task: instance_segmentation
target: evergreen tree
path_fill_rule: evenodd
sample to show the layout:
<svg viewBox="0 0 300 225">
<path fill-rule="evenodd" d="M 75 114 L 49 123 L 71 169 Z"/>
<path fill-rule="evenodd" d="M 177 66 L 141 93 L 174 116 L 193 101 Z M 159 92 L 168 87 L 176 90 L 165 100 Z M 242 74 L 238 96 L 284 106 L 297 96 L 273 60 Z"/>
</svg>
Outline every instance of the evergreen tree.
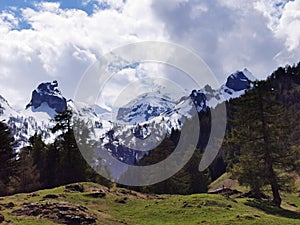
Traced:
<svg viewBox="0 0 300 225">
<path fill-rule="evenodd" d="M 29 139 L 30 146 L 28 146 L 30 153 L 33 159 L 39 170 L 42 170 L 44 163 L 44 155 L 46 151 L 46 144 L 43 142 L 42 137 L 41 135 L 36 134 L 30 138 Z"/>
<path fill-rule="evenodd" d="M 43 154 L 44 160 L 43 158 L 44 165 L 41 170 L 41 182 L 44 188 L 50 188 L 58 186 L 62 184 L 61 179 L 61 174 L 60 170 L 61 166 L 60 161 L 61 163 L 60 157 L 61 159 L 60 153 L 58 150 L 58 148 L 54 142 L 53 144 L 49 144 L 45 149 L 45 153 Z"/>
<path fill-rule="evenodd" d="M 54 144 L 56 148 L 60 155 L 59 172 L 60 183 L 63 184 L 81 181 L 85 181 L 86 179 L 85 173 L 87 165 L 81 154 L 79 149 L 78 149 L 73 130 L 72 125 L 72 111 L 66 110 L 65 112 L 58 114 L 55 118 L 56 125 L 52 129 L 52 133 L 60 133 L 60 134 Z"/>
<path fill-rule="evenodd" d="M 262 81 L 258 82 L 254 82 L 254 88 L 241 97 L 235 104 L 235 109 L 232 113 L 233 119 L 231 132 L 229 133 L 227 142 L 231 148 L 229 152 L 231 159 L 237 162 L 233 165 L 232 172 L 238 179 L 241 184 L 250 186 L 254 193 L 258 194 L 263 186 L 270 185 L 272 190 L 273 198 L 273 203 L 279 207 L 281 203 L 280 190 L 286 190 L 291 182 L 293 177 L 287 175 L 297 167 L 297 162 L 299 159 L 299 151 L 288 144 L 289 138 L 290 130 L 285 111 L 283 107 L 276 98 L 276 92 L 270 82 Z"/>
<path fill-rule="evenodd" d="M 48 174 L 50 168 L 47 167 L 48 163 L 48 161 L 50 161 L 48 153 L 49 153 L 49 150 L 46 145 L 43 141 L 41 135 L 36 134 L 29 139 L 30 146 L 27 146 L 27 148 L 30 153 L 30 155 L 39 172 L 40 177 L 40 181 L 41 187 L 46 188 L 53 187 L 50 185 L 49 187 L 48 184 L 49 184 L 48 179 L 49 179 Z"/>
<path fill-rule="evenodd" d="M 15 177 L 17 168 L 15 167 L 17 166 L 15 162 L 16 160 L 16 154 L 13 148 L 14 140 L 9 129 L 7 125 L 2 122 L 0 122 L 0 189 L 0 195 L 5 195 L 8 193 L 10 182 L 12 177 Z"/>
<path fill-rule="evenodd" d="M 30 154 L 29 149 L 31 148 L 23 148 L 20 153 L 19 155 L 18 164 L 18 171 L 17 175 L 18 179 L 18 187 L 19 191 L 25 193 L 29 192 L 34 191 L 40 188 L 40 180 L 39 182 L 40 177 L 39 172 L 36 165 L 35 166 L 34 161 Z"/>
</svg>

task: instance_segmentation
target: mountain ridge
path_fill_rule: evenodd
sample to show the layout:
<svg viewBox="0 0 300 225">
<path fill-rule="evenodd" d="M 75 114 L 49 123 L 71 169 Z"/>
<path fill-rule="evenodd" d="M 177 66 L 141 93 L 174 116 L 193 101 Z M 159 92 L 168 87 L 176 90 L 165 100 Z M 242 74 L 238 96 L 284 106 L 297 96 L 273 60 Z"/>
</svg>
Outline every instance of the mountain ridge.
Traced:
<svg viewBox="0 0 300 225">
<path fill-rule="evenodd" d="M 32 97 L 30 103 L 26 106 L 25 110 L 18 111 L 14 110 L 4 98 L 0 96 L 0 117 L 9 125 L 18 144 L 18 149 L 26 146 L 30 137 L 37 133 L 42 134 L 45 142 L 49 143 L 54 141 L 55 137 L 49 130 L 54 124 L 53 120 L 56 114 L 68 109 L 72 111 L 74 115 L 84 120 L 91 130 L 92 139 L 103 139 L 103 143 L 114 143 L 112 147 L 111 151 L 117 154 L 119 145 L 127 143 L 129 146 L 136 147 L 132 140 L 124 138 L 126 135 L 133 138 L 133 140 L 145 139 L 151 133 L 157 133 L 157 135 L 162 135 L 162 133 L 170 134 L 173 129 L 180 130 L 186 119 L 191 116 L 191 111 L 193 107 L 199 112 L 215 106 L 229 99 L 238 97 L 245 92 L 246 87 L 250 86 L 250 80 L 244 75 L 253 76 L 248 70 L 244 70 L 235 72 L 228 77 L 227 82 L 218 89 L 214 90 L 208 85 L 199 90 L 193 90 L 189 96 L 184 96 L 180 100 L 176 101 L 170 99 L 166 96 L 149 93 L 138 97 L 123 107 L 118 110 L 116 121 L 111 121 L 110 112 L 97 105 L 89 105 L 71 100 L 67 101 L 59 89 L 57 81 L 41 83 L 32 93 Z M 113 130 L 114 135 L 113 139 L 108 133 Z M 158 125 L 163 131 L 155 131 Z M 121 122 L 122 126 L 113 124 Z M 119 154 L 119 158 L 125 158 Z M 118 142 L 116 142 L 116 137 L 118 137 Z M 118 143 L 113 147 L 115 143 Z"/>
</svg>

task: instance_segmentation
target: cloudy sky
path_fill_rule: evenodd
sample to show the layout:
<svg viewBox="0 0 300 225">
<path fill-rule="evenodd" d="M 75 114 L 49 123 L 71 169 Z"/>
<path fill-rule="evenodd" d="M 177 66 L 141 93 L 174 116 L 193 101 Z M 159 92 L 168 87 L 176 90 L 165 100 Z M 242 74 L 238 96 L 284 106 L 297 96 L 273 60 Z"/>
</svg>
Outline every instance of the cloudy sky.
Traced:
<svg viewBox="0 0 300 225">
<path fill-rule="evenodd" d="M 296 63 L 300 60 L 300 0 L 255 0 L 251 1 L 231 0 L 120 0 L 71 0 L 49 1 L 9 0 L 0 0 L 0 95 L 7 99 L 12 106 L 22 109 L 30 99 L 31 92 L 40 82 L 58 80 L 63 93 L 68 99 L 73 97 L 78 83 L 86 70 L 91 65 L 104 53 L 126 44 L 144 41 L 165 41 L 178 44 L 192 50 L 205 61 L 221 83 L 225 81 L 226 76 L 235 71 L 247 67 L 257 78 L 264 78 L 279 66 Z M 122 79 L 128 82 L 130 75 L 123 73 Z M 115 90 L 123 86 L 122 82 L 118 82 Z"/>
</svg>

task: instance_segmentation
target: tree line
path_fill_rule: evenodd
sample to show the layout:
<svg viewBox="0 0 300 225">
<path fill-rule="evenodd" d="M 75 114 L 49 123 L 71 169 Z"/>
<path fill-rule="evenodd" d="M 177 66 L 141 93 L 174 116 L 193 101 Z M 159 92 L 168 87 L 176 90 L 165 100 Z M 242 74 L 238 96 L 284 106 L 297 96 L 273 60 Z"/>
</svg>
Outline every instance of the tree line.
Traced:
<svg viewBox="0 0 300 225">
<path fill-rule="evenodd" d="M 111 182 L 97 174 L 86 162 L 79 151 L 74 135 L 72 124 L 72 113 L 69 109 L 54 118 L 55 125 L 51 130 L 52 133 L 57 133 L 57 137 L 53 143 L 49 144 L 45 144 L 42 139 L 41 135 L 36 134 L 29 139 L 29 145 L 23 148 L 18 153 L 13 147 L 15 141 L 11 134 L 9 127 L 4 123 L 0 121 L 0 195 L 5 195 L 20 192 L 29 192 L 44 188 L 50 188 L 71 183 L 88 181 L 95 182 L 111 187 Z"/>
</svg>

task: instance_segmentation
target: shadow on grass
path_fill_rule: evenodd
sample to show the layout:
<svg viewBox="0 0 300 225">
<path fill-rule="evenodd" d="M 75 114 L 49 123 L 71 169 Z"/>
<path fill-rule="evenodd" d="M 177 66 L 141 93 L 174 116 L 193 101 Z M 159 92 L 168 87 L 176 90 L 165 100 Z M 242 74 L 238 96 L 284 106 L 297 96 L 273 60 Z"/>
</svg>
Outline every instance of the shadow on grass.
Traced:
<svg viewBox="0 0 300 225">
<path fill-rule="evenodd" d="M 260 200 L 249 200 L 244 204 L 246 205 L 264 211 L 265 213 L 278 216 L 283 217 L 295 219 L 300 219 L 300 213 L 298 212 L 288 210 L 276 207 L 269 202 L 264 201 Z"/>
</svg>

